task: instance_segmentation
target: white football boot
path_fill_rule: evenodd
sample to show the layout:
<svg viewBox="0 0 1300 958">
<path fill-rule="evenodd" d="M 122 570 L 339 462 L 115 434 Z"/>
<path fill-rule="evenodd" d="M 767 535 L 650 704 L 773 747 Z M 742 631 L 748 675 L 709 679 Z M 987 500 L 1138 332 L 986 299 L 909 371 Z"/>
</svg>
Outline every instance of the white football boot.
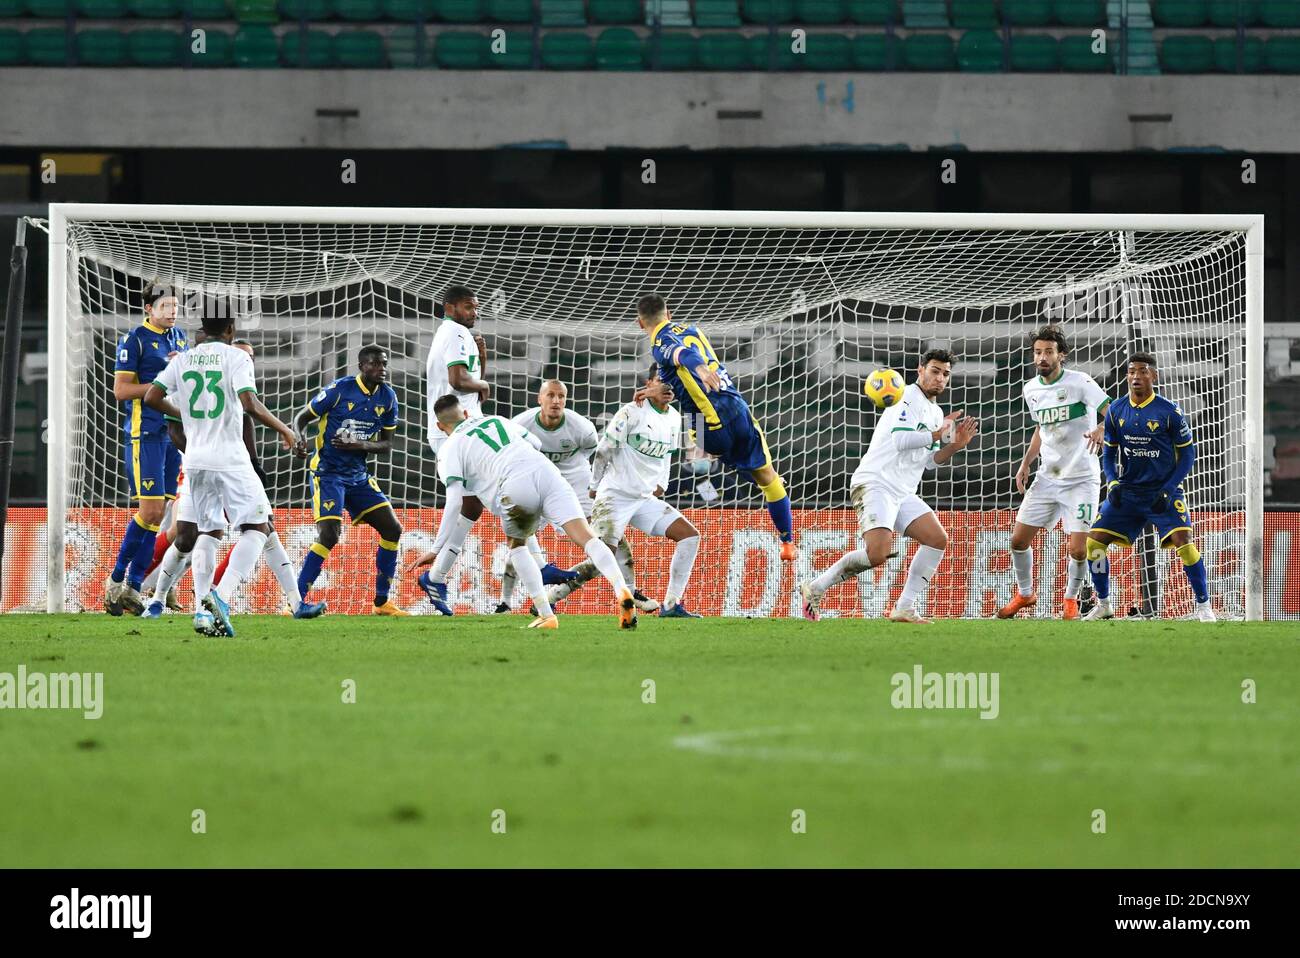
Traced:
<svg viewBox="0 0 1300 958">
<path fill-rule="evenodd" d="M 1083 618 L 1084 621 L 1091 621 L 1113 619 L 1115 615 L 1114 611 L 1109 599 L 1097 599 L 1095 605 Z"/>
</svg>

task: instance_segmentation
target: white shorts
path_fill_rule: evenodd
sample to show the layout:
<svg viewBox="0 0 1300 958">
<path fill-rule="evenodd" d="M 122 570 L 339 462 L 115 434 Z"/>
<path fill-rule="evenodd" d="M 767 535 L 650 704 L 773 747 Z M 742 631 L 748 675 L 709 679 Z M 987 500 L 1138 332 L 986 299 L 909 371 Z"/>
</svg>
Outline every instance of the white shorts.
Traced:
<svg viewBox="0 0 1300 958">
<path fill-rule="evenodd" d="M 272 510 L 261 480 L 250 465 L 245 468 L 230 471 L 196 470 L 186 472 L 185 495 L 178 497 L 177 520 L 196 524 L 200 532 L 223 530 L 228 526 L 255 525 L 269 521 Z"/>
<path fill-rule="evenodd" d="M 547 522 L 558 528 L 575 519 L 584 518 L 584 512 L 573 489 L 552 463 L 546 461 L 540 465 L 504 478 L 498 488 L 493 511 L 500 516 L 505 533 L 509 538 L 522 539 L 534 534 Z"/>
<path fill-rule="evenodd" d="M 1028 526 L 1051 530 L 1060 522 L 1065 533 L 1086 533 L 1097 518 L 1100 482 L 1091 478 L 1066 482 L 1039 476 L 1032 483 L 1016 515 L 1016 522 Z"/>
<path fill-rule="evenodd" d="M 887 528 L 901 535 L 917 518 L 934 511 L 917 495 L 902 496 L 878 486 L 860 485 L 851 488 L 851 503 L 858 517 L 859 535 L 864 534 L 875 528 Z"/>
<path fill-rule="evenodd" d="M 652 536 L 664 536 L 667 530 L 683 514 L 659 498 L 642 496 L 628 497 L 607 491 L 597 496 L 591 515 L 593 530 L 599 538 L 611 545 L 621 540 L 628 525 Z"/>
</svg>

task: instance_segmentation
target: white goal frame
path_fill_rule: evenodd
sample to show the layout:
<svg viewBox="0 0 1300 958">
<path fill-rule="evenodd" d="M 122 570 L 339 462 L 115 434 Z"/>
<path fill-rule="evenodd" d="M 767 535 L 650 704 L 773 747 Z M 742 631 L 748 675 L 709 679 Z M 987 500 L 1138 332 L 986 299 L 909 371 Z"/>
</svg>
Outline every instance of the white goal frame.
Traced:
<svg viewBox="0 0 1300 958">
<path fill-rule="evenodd" d="M 48 332 L 49 347 L 47 481 L 48 613 L 64 612 L 66 503 L 68 488 L 70 385 L 68 374 L 67 221 L 216 222 L 377 225 L 785 228 L 940 230 L 1232 231 L 1245 233 L 1245 446 L 1246 454 L 1245 540 L 1245 619 L 1263 619 L 1264 574 L 1263 527 L 1263 388 L 1264 370 L 1263 285 L 1264 219 L 1263 215 L 1139 214 L 996 214 L 641 210 L 273 207 L 56 203 L 49 206 Z"/>
</svg>

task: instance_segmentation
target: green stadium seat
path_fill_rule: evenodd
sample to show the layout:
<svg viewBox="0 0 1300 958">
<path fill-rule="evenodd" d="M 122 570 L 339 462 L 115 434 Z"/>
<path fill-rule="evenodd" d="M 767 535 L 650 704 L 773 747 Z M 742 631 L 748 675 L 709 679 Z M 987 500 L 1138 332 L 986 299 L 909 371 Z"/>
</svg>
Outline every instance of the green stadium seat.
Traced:
<svg viewBox="0 0 1300 958">
<path fill-rule="evenodd" d="M 909 28 L 946 28 L 950 26 L 946 0 L 902 0 L 902 19 L 903 25 Z"/>
<path fill-rule="evenodd" d="M 710 28 L 727 28 L 738 27 L 742 24 L 739 12 L 738 0 L 695 0 L 694 9 L 694 21 L 696 26 Z"/>
<path fill-rule="evenodd" d="M 188 12 L 191 20 L 225 20 L 231 18 L 232 12 L 228 0 L 180 0 L 180 7 L 182 14 Z"/>
<path fill-rule="evenodd" d="M 219 30 L 206 29 L 205 34 L 205 45 L 203 53 L 195 53 L 193 49 L 193 41 L 190 42 L 189 53 L 189 61 L 191 66 L 204 68 L 221 67 L 229 66 L 233 60 L 233 43 L 229 34 Z"/>
<path fill-rule="evenodd" d="M 63 66 L 68 64 L 75 51 L 75 34 L 71 40 L 68 31 L 62 27 L 28 29 L 23 36 L 27 63 L 38 66 Z"/>
<path fill-rule="evenodd" d="M 1057 39 L 1051 35 L 1037 34 L 1020 34 L 1012 33 L 1009 52 L 1011 69 L 1017 72 L 1059 72 L 1060 66 Z"/>
<path fill-rule="evenodd" d="M 1254 25 L 1258 22 L 1259 12 L 1257 0 L 1209 0 L 1208 13 L 1210 23 L 1215 26 L 1228 27 L 1234 27 L 1240 24 L 1246 26 Z"/>
<path fill-rule="evenodd" d="M 741 8 L 743 17 L 746 22 L 763 24 L 776 23 L 780 24 L 792 22 L 794 14 L 794 0 L 742 0 Z"/>
<path fill-rule="evenodd" d="M 382 0 L 382 9 L 385 16 L 389 19 L 404 22 L 427 22 L 433 19 L 436 7 L 435 0 Z"/>
<path fill-rule="evenodd" d="M 334 46 L 334 37 L 324 30 L 307 29 L 289 30 L 281 36 L 280 43 L 281 62 L 286 66 L 313 69 L 326 69 L 335 65 Z"/>
<path fill-rule="evenodd" d="M 76 10 L 76 0 L 26 0 L 26 9 L 32 16 L 40 18 L 53 18 L 64 19 Z M 43 45 L 47 42 L 43 40 L 39 42 Z"/>
<path fill-rule="evenodd" d="M 848 18 L 847 0 L 794 0 L 794 8 L 793 19 L 797 22 L 809 24 L 836 24 L 845 22 Z"/>
<path fill-rule="evenodd" d="M 749 69 L 749 49 L 744 37 L 737 33 L 708 33 L 700 36 L 695 46 L 699 66 L 703 69 L 717 71 L 734 71 Z"/>
<path fill-rule="evenodd" d="M 803 57 L 803 69 L 822 72 L 846 72 L 853 70 L 853 54 L 851 40 L 846 36 L 834 33 L 808 33 L 806 53 Z"/>
<path fill-rule="evenodd" d="M 79 63 L 89 66 L 119 66 L 128 63 L 128 49 L 126 35 L 122 31 L 107 29 L 89 29 L 77 33 L 76 42 Z"/>
<path fill-rule="evenodd" d="M 0 0 L 0 19 L 11 19 L 19 17 L 24 14 L 26 7 L 24 0 Z M 21 54 L 21 42 L 18 49 Z"/>
<path fill-rule="evenodd" d="M 171 67 L 178 66 L 182 63 L 185 46 L 185 36 L 173 30 L 153 29 L 132 30 L 128 35 L 128 50 L 130 62 L 135 65 L 145 67 Z"/>
<path fill-rule="evenodd" d="M 372 22 L 381 18 L 381 0 L 331 0 L 335 16 L 340 19 L 355 22 Z"/>
<path fill-rule="evenodd" d="M 601 24 L 626 24 L 639 23 L 642 19 L 642 12 L 640 0 L 589 0 L 589 16 L 592 23 Z"/>
<path fill-rule="evenodd" d="M 901 19 L 898 9 L 897 0 L 849 0 L 848 7 L 849 19 L 855 24 L 872 25 L 897 24 Z"/>
<path fill-rule="evenodd" d="M 333 12 L 330 0 L 279 0 L 279 10 L 284 20 L 291 21 L 317 21 L 332 18 Z"/>
<path fill-rule="evenodd" d="M 1058 48 L 1061 66 L 1064 72 L 1080 73 L 1085 72 L 1107 72 L 1113 69 L 1113 47 L 1108 45 L 1104 54 L 1092 53 L 1092 37 L 1075 35 L 1062 38 L 1059 43 Z"/>
<path fill-rule="evenodd" d="M 279 45 L 274 32 L 267 25 L 248 25 L 240 28 L 234 39 L 233 50 L 234 65 L 243 68 L 273 68 L 279 66 Z"/>
<path fill-rule="evenodd" d="M 489 66 L 497 69 L 512 70 L 529 70 L 533 68 L 533 37 L 531 31 L 507 31 L 504 37 L 504 47 L 497 47 L 501 52 L 493 52 L 493 42 L 489 38 L 486 56 Z"/>
<path fill-rule="evenodd" d="M 1053 13 L 1052 0 L 1002 0 L 1002 13 L 1006 22 L 1014 26 L 1044 26 L 1051 22 Z"/>
<path fill-rule="evenodd" d="M 26 53 L 24 48 L 22 32 L 12 29 L 0 29 L 0 66 L 12 66 L 24 64 L 26 58 Z"/>
<path fill-rule="evenodd" d="M 90 19 L 113 19 L 125 16 L 128 12 L 125 0 L 78 0 L 77 7 L 80 16 Z"/>
<path fill-rule="evenodd" d="M 587 19 L 583 0 L 540 0 L 540 23 L 545 27 L 586 26 Z"/>
<path fill-rule="evenodd" d="M 1290 74 L 1300 73 L 1300 37 L 1286 36 L 1273 36 L 1265 44 L 1265 66 L 1271 72 Z"/>
<path fill-rule="evenodd" d="M 1104 26 L 1106 22 L 1105 0 L 1054 0 L 1054 17 L 1058 23 L 1068 26 Z"/>
<path fill-rule="evenodd" d="M 547 69 L 571 71 L 592 69 L 594 60 L 593 45 L 591 39 L 586 33 L 573 31 L 543 33 L 541 44 L 541 56 L 542 66 Z"/>
<path fill-rule="evenodd" d="M 954 71 L 957 66 L 953 42 L 947 34 L 911 34 L 904 41 L 904 58 L 907 68 L 914 71 Z"/>
<path fill-rule="evenodd" d="M 697 42 L 695 37 L 688 32 L 667 31 L 659 33 L 657 40 L 654 36 L 646 37 L 644 53 L 644 61 L 648 68 L 658 70 L 690 70 L 695 68 L 697 61 Z"/>
<path fill-rule="evenodd" d="M 128 0 L 128 8 L 131 14 L 142 19 L 179 19 L 181 9 L 180 0 Z M 5 4 L 0 1 L 0 12 Z M 1 11 L 0 16 L 4 16 Z"/>
<path fill-rule="evenodd" d="M 243 24 L 272 24 L 279 22 L 279 16 L 276 7 L 276 0 L 230 0 L 231 9 L 236 20 Z"/>
<path fill-rule="evenodd" d="M 1262 71 L 1265 65 L 1264 42 L 1258 37 L 1246 36 L 1239 53 L 1236 37 L 1219 37 L 1214 42 L 1215 63 L 1218 70 L 1225 73 L 1257 73 Z"/>
<path fill-rule="evenodd" d="M 434 7 L 438 19 L 448 22 L 461 24 L 478 23 L 485 19 L 485 5 L 484 0 L 435 0 Z"/>
<path fill-rule="evenodd" d="M 747 43 L 749 47 L 751 68 L 758 70 L 805 70 L 802 60 L 803 55 L 794 54 L 791 48 L 792 44 L 790 34 L 780 33 L 773 37 L 768 34 L 761 34 L 749 37 Z"/>
<path fill-rule="evenodd" d="M 1214 45 L 1209 37 L 1197 35 L 1193 36 L 1169 35 L 1163 41 L 1160 48 L 1160 61 L 1164 72 L 1174 74 L 1197 74 L 1214 72 L 1215 66 Z"/>
<path fill-rule="evenodd" d="M 336 62 L 340 67 L 356 69 L 386 69 L 388 65 L 383 36 L 377 31 L 365 29 L 342 30 L 334 36 L 334 54 Z"/>
<path fill-rule="evenodd" d="M 387 39 L 387 48 L 388 60 L 395 69 L 423 68 L 433 64 L 433 46 L 432 41 L 424 27 L 412 24 L 395 26 L 389 33 Z"/>
<path fill-rule="evenodd" d="M 855 68 L 864 71 L 885 71 L 899 69 L 903 64 L 902 42 L 896 35 L 881 34 L 857 34 L 852 39 L 852 55 Z"/>
<path fill-rule="evenodd" d="M 446 31 L 438 34 L 435 43 L 435 59 L 438 66 L 451 69 L 482 69 L 488 62 L 488 39 L 484 34 L 455 31 Z M 507 36 L 507 49 L 510 40 Z"/>
<path fill-rule="evenodd" d="M 1195 27 L 1204 25 L 1208 19 L 1209 13 L 1207 0 L 1153 0 L 1151 7 L 1152 18 L 1156 26 L 1165 27 Z"/>
<path fill-rule="evenodd" d="M 1300 27 L 1300 3 L 1295 0 L 1259 0 L 1259 20 L 1263 26 L 1285 28 Z"/>
<path fill-rule="evenodd" d="M 486 0 L 485 19 L 499 23 L 531 23 L 533 19 L 533 5 L 531 0 Z"/>
<path fill-rule="evenodd" d="M 1000 25 L 994 0 L 951 0 L 951 18 L 953 26 L 962 29 L 995 29 Z"/>
<path fill-rule="evenodd" d="M 601 31 L 595 42 L 595 61 L 596 69 L 604 71 L 639 71 L 644 69 L 641 39 L 634 31 L 619 26 Z"/>
<path fill-rule="evenodd" d="M 988 73 L 1001 72 L 1004 66 L 1003 45 L 1000 33 L 990 29 L 967 30 L 962 36 L 957 47 L 957 59 L 960 70 L 964 72 L 979 72 Z"/>
<path fill-rule="evenodd" d="M 691 0 L 645 0 L 645 23 L 648 27 L 656 22 L 665 27 L 692 27 L 691 8 Z"/>
</svg>

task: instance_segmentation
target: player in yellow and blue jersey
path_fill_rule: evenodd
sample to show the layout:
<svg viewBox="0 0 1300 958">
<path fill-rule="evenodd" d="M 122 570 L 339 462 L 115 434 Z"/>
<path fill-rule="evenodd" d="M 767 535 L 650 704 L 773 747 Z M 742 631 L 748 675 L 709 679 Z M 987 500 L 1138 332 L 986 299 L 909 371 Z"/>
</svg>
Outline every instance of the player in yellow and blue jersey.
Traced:
<svg viewBox="0 0 1300 958">
<path fill-rule="evenodd" d="M 156 536 L 163 522 L 168 501 L 176 498 L 182 455 L 170 439 L 163 414 L 146 406 L 143 400 L 153 382 L 174 355 L 189 348 L 185 332 L 176 326 L 178 305 L 174 289 L 154 278 L 144 284 L 144 322 L 124 335 L 116 346 L 113 388 L 114 399 L 121 405 L 123 416 L 123 457 L 131 495 L 139 504 L 121 542 L 115 565 L 104 587 L 104 609 L 112 615 L 121 615 L 125 609 L 135 616 L 144 610 L 139 588 L 152 563 Z"/>
<path fill-rule="evenodd" d="M 1107 619 L 1115 616 L 1109 598 L 1109 565 L 1105 550 L 1113 542 L 1130 547 L 1149 521 L 1155 526 L 1161 546 L 1177 550 L 1196 600 L 1195 616 L 1202 621 L 1216 621 L 1209 598 L 1206 565 L 1192 539 L 1191 519 L 1182 485 L 1196 460 L 1196 447 L 1188 424 L 1179 406 L 1154 392 L 1158 376 L 1155 357 L 1141 352 L 1130 357 L 1127 367 L 1128 395 L 1109 403 L 1104 420 L 1104 445 L 1102 466 L 1106 481 L 1106 499 L 1087 537 L 1087 556 L 1098 603 L 1085 619 Z"/>
<path fill-rule="evenodd" d="M 380 541 L 376 553 L 375 614 L 403 617 L 409 614 L 389 601 L 390 590 L 396 575 L 398 549 L 402 528 L 389 501 L 366 466 L 369 453 L 389 453 L 400 416 L 395 390 L 387 383 L 389 355 L 378 345 L 367 345 L 358 352 L 359 375 L 337 379 L 319 392 L 295 419 L 295 431 L 314 452 L 310 462 L 313 512 L 319 534 L 303 562 L 297 584 L 304 603 L 328 556 L 339 541 L 345 508 L 354 526 L 364 521 L 378 533 Z M 314 436 L 308 437 L 308 428 L 315 422 Z"/>
<path fill-rule="evenodd" d="M 781 540 L 781 558 L 789 562 L 796 558 L 791 501 L 780 476 L 776 473 L 767 443 L 755 417 L 703 333 L 694 326 L 674 322 L 663 296 L 651 293 L 642 296 L 637 303 L 638 323 L 652 339 L 652 355 L 660 379 L 670 387 L 680 408 L 694 420 L 696 436 L 704 451 L 740 472 L 748 474 L 763 493 L 769 514 Z"/>
</svg>

